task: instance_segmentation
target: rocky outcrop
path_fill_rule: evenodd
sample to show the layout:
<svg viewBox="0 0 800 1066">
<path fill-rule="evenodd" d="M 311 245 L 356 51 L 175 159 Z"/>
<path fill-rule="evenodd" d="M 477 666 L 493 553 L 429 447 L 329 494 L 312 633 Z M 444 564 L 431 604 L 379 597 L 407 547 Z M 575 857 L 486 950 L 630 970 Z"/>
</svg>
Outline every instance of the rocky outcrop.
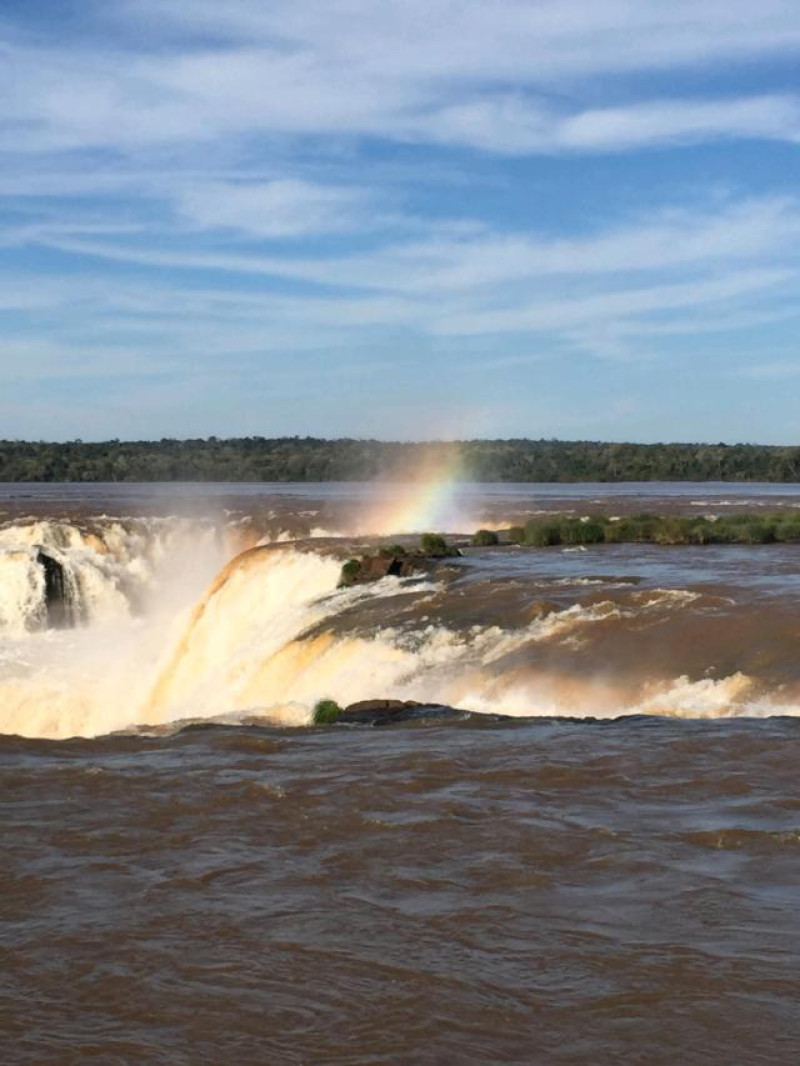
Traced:
<svg viewBox="0 0 800 1066">
<path fill-rule="evenodd" d="M 73 605 L 71 601 L 71 590 L 66 577 L 64 566 L 54 557 L 39 549 L 37 556 L 37 562 L 44 570 L 45 590 L 44 594 L 47 622 L 49 628 L 65 628 L 74 624 L 74 618 Z"/>
<path fill-rule="evenodd" d="M 444 552 L 427 553 L 420 550 L 406 552 L 381 550 L 378 554 L 351 558 L 343 565 L 339 585 L 344 587 L 376 581 L 388 576 L 407 577 L 426 574 L 443 563 L 448 557 L 457 556 L 462 553 L 456 548 L 447 547 Z"/>
<path fill-rule="evenodd" d="M 353 703 L 342 710 L 337 721 L 343 723 L 377 726 L 389 725 L 412 721 L 432 720 L 436 721 L 478 719 L 482 721 L 497 721 L 506 720 L 509 716 L 492 714 L 478 714 L 444 705 L 422 703 L 417 701 L 405 701 L 390 699 L 375 699 Z"/>
<path fill-rule="evenodd" d="M 350 560 L 343 565 L 340 586 L 347 586 L 366 583 L 379 580 L 387 576 L 406 577 L 424 573 L 427 568 L 423 559 L 414 556 L 388 555 L 375 555 Z"/>
</svg>

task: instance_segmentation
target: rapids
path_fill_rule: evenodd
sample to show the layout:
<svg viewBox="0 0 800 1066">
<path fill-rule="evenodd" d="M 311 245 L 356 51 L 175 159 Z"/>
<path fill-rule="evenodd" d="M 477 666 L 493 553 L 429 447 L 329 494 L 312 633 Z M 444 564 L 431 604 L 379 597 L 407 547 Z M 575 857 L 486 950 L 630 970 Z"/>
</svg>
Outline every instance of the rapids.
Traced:
<svg viewBox="0 0 800 1066">
<path fill-rule="evenodd" d="M 662 548 L 650 545 L 604 545 L 589 551 L 468 549 L 424 578 L 385 578 L 369 585 L 337 589 L 342 562 L 365 542 L 363 515 L 389 515 L 393 508 L 308 489 L 296 498 L 268 489 L 253 500 L 189 514 L 123 513 L 110 517 L 70 501 L 35 500 L 37 513 L 8 513 L 0 528 L 0 732 L 36 737 L 96 736 L 123 729 L 161 729 L 186 719 L 227 720 L 259 718 L 283 725 L 306 725 L 319 698 L 331 698 L 343 705 L 372 698 L 393 698 L 521 717 L 551 715 L 610 717 L 627 714 L 715 717 L 796 713 L 800 705 L 800 673 L 795 662 L 797 546 Z M 480 524 L 510 522 L 535 509 L 511 489 L 503 499 L 493 486 L 480 508 L 447 495 L 447 516 L 468 532 Z M 58 568 L 63 610 L 55 612 L 44 557 Z M 376 533 L 387 531 L 374 517 Z"/>
<path fill-rule="evenodd" d="M 469 547 L 420 574 L 338 589 L 342 560 L 425 529 L 450 530 L 450 538 L 553 509 L 570 513 L 795 508 L 800 495 L 792 486 L 472 486 L 410 503 L 405 492 L 361 486 L 0 486 L 0 792 L 3 797 L 3 1064 L 286 1063 L 352 1066 L 512 1063 L 649 1066 L 794 1063 L 800 1047 L 797 893 L 800 544 L 668 546 L 608 543 L 582 550 Z M 319 697 L 349 702 L 389 696 L 423 703 L 409 718 L 302 729 Z"/>
</svg>

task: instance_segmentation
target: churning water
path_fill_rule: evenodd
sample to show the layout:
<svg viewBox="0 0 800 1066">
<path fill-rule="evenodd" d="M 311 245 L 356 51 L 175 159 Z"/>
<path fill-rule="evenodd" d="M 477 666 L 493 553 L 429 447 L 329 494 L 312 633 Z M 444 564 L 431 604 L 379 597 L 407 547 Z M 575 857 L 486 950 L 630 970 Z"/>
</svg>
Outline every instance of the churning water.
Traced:
<svg viewBox="0 0 800 1066">
<path fill-rule="evenodd" d="M 418 515 L 395 487 L 328 486 L 221 486 L 197 488 L 8 486 L 0 495 L 0 722 L 6 852 L 3 877 L 8 1062 L 671 1063 L 791 1062 L 800 1050 L 798 901 L 800 685 L 800 545 L 704 546 L 605 545 L 587 550 L 468 549 L 427 574 L 338 589 L 341 562 L 377 534 L 410 533 L 409 520 L 450 523 L 454 534 L 515 523 L 542 512 L 779 510 L 800 504 L 793 487 L 698 486 L 487 486 L 447 494 L 446 513 Z M 384 726 L 309 727 L 313 705 L 324 696 L 345 704 L 388 697 L 474 713 Z"/>
</svg>

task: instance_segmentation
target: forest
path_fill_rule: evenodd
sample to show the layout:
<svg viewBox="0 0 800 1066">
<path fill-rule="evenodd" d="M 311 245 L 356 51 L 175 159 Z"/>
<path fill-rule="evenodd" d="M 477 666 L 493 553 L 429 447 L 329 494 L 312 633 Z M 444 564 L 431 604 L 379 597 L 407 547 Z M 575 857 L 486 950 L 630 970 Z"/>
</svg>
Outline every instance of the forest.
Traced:
<svg viewBox="0 0 800 1066">
<path fill-rule="evenodd" d="M 369 480 L 380 477 L 401 480 L 442 464 L 463 480 L 483 482 L 757 481 L 792 482 L 800 480 L 800 447 L 745 444 L 648 444 L 516 439 L 472 440 L 457 442 L 390 442 L 361 439 L 324 439 L 308 437 L 258 438 L 211 438 L 203 439 L 143 441 L 63 442 L 0 441 L 0 481 L 58 482 L 63 481 L 110 482 L 140 481 L 303 482 Z"/>
</svg>

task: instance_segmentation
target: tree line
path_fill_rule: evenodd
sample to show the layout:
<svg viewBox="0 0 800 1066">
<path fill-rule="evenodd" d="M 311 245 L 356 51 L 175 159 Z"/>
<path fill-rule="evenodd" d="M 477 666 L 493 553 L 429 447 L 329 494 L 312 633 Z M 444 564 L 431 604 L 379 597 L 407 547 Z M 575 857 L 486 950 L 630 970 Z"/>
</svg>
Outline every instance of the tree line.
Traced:
<svg viewBox="0 0 800 1066">
<path fill-rule="evenodd" d="M 251 437 L 227 439 L 212 437 L 205 439 L 143 441 L 63 442 L 0 441 L 0 480 L 42 482 L 208 481 L 285 482 L 348 481 L 411 477 L 427 466 L 443 465 L 456 470 L 462 479 L 489 482 L 739 481 L 800 482 L 800 447 L 744 444 L 642 444 L 577 441 L 506 439 L 432 443 L 298 437 L 273 438 Z"/>
</svg>

